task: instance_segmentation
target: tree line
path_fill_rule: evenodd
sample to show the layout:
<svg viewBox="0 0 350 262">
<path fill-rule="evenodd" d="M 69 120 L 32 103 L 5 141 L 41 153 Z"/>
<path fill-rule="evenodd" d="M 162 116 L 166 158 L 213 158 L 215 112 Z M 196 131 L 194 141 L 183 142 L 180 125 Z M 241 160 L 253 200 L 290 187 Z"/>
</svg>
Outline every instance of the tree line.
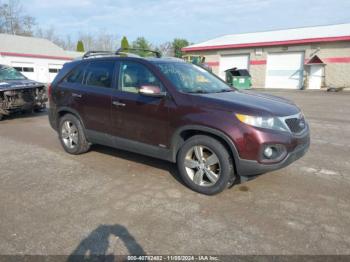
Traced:
<svg viewBox="0 0 350 262">
<path fill-rule="evenodd" d="M 92 50 L 105 51 L 113 51 L 121 47 L 125 50 L 130 49 L 139 49 L 154 50 L 159 52 L 165 56 L 171 56 L 180 57 L 184 54 L 181 51 L 182 48 L 190 44 L 188 40 L 179 38 L 176 38 L 171 41 L 156 45 L 153 44 L 144 37 L 139 37 L 130 43 L 126 36 L 121 39 L 119 39 L 117 35 L 110 34 L 102 31 L 94 34 L 88 33 L 80 33 L 78 36 L 78 42 L 73 40 L 70 35 L 63 37 L 57 35 L 54 27 L 53 26 L 47 29 L 42 29 L 37 23 L 35 17 L 28 14 L 24 10 L 20 0 L 12 0 L 2 1 L 0 0 L 0 33 L 25 36 L 30 36 L 44 38 L 49 40 L 66 50 L 73 50 L 83 52 Z M 139 51 L 131 51 L 142 56 L 148 56 L 147 52 L 141 50 Z"/>
</svg>

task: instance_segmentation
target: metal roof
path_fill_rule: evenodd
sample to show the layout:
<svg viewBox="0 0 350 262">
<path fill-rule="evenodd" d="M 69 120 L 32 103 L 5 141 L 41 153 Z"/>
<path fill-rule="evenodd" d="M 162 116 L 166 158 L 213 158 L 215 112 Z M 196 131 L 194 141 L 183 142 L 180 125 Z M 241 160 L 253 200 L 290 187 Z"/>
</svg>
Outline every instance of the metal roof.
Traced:
<svg viewBox="0 0 350 262">
<path fill-rule="evenodd" d="M 66 51 L 60 47 L 48 40 L 47 39 L 32 37 L 21 36 L 5 34 L 0 34 L 0 55 L 13 56 L 31 57 L 53 59 L 70 60 L 80 55 L 79 53 L 70 51 Z"/>
<path fill-rule="evenodd" d="M 346 41 L 350 41 L 350 23 L 346 24 L 342 24 L 322 26 L 297 28 L 291 29 L 280 30 L 261 32 L 238 34 L 226 35 L 210 40 L 183 48 L 183 51 L 189 51 L 212 50 L 221 49 L 244 48 L 251 47 L 283 45 L 300 44 L 318 42 Z"/>
</svg>

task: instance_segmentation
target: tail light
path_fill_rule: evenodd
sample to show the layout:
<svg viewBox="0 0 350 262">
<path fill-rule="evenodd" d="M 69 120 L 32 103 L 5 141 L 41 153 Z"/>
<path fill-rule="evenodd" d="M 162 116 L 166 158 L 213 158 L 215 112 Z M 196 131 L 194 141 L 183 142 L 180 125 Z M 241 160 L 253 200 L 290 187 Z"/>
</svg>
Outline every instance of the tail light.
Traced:
<svg viewBox="0 0 350 262">
<path fill-rule="evenodd" d="M 51 82 L 48 86 L 47 90 L 48 94 L 49 99 L 50 98 L 52 93 L 52 87 Z"/>
</svg>

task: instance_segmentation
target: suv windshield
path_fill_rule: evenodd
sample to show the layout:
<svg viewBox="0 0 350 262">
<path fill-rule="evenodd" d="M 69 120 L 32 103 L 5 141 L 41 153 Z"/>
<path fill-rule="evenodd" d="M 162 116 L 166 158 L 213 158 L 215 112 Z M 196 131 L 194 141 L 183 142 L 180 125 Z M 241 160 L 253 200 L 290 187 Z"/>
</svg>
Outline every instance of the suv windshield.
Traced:
<svg viewBox="0 0 350 262">
<path fill-rule="evenodd" d="M 155 62 L 155 64 L 161 71 L 174 85 L 178 90 L 183 92 L 190 93 L 207 93 L 228 92 L 234 90 L 230 88 L 230 87 L 213 75 L 206 70 L 198 66 L 192 64 L 186 63 L 172 62 Z"/>
<path fill-rule="evenodd" d="M 0 81 L 9 80 L 24 80 L 27 78 L 15 69 L 14 68 L 5 66 L 6 67 L 0 67 Z"/>
</svg>

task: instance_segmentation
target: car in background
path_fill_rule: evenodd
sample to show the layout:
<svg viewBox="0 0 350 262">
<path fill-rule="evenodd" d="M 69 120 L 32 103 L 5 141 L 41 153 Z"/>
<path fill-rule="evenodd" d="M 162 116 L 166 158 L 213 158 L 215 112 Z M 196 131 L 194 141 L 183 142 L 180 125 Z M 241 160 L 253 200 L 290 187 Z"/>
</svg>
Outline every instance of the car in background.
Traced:
<svg viewBox="0 0 350 262">
<path fill-rule="evenodd" d="M 40 111 L 46 108 L 46 103 L 48 100 L 46 92 L 46 87 L 44 84 L 34 81 L 28 79 L 22 74 L 12 67 L 5 65 L 0 65 L 0 121 L 5 116 L 9 115 L 16 112 L 23 112 Z"/>
<path fill-rule="evenodd" d="M 250 91 L 241 91 L 229 86 L 215 75 L 199 66 L 176 59 L 164 58 L 144 58 L 131 56 L 118 52 L 114 54 L 89 52 L 82 60 L 66 63 L 49 88 L 49 120 L 52 127 L 57 131 L 61 144 L 66 152 L 75 155 L 87 152 L 92 144 L 100 144 L 134 152 L 166 160 L 177 164 L 179 173 L 186 184 L 195 191 L 209 195 L 217 194 L 238 180 L 244 181 L 264 173 L 285 167 L 304 155 L 308 149 L 310 141 L 308 125 L 301 110 L 291 101 L 281 98 Z"/>
</svg>

